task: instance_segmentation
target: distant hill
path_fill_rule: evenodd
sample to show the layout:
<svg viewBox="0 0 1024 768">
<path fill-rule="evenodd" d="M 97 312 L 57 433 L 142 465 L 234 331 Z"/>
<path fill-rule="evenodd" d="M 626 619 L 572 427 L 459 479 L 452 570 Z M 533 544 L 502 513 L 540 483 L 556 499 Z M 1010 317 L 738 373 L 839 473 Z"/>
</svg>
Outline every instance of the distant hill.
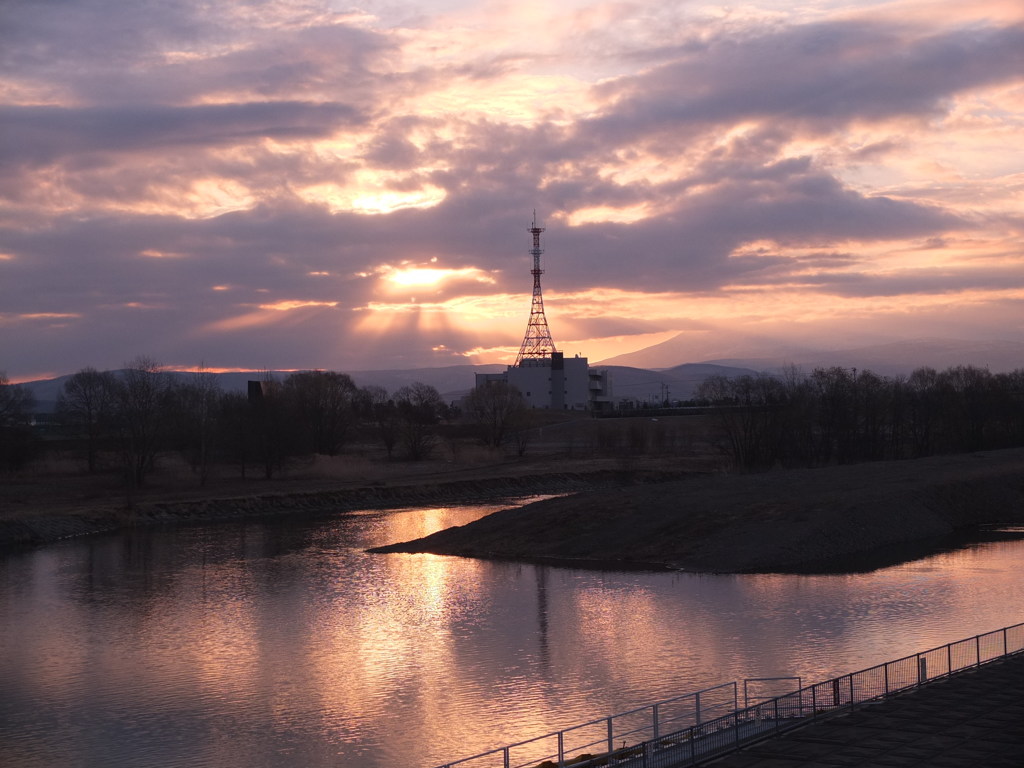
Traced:
<svg viewBox="0 0 1024 768">
<path fill-rule="evenodd" d="M 838 366 L 872 371 L 881 375 L 905 375 L 917 368 L 928 366 L 941 370 L 957 365 L 970 365 L 986 368 L 995 373 L 1024 368 L 1024 342 L 1002 341 L 972 341 L 940 338 L 907 340 L 889 343 L 840 349 L 826 349 L 792 345 L 769 339 L 733 339 L 728 341 L 729 349 L 717 354 L 707 344 L 707 339 L 695 346 L 691 335 L 681 334 L 660 344 L 603 361 L 602 365 L 637 365 L 651 369 L 671 371 L 678 362 L 699 362 L 729 367 L 775 372 L 788 365 L 796 365 L 808 372 L 817 367 Z M 703 352 L 709 356 L 695 359 L 678 356 Z"/>
<path fill-rule="evenodd" d="M 478 366 L 464 365 L 430 368 L 391 370 L 341 371 L 350 375 L 357 386 L 381 386 L 391 392 L 415 382 L 419 382 L 434 386 L 446 400 L 456 399 L 472 389 L 475 383 L 474 372 L 491 373 L 504 370 L 504 365 L 491 364 Z M 248 381 L 259 379 L 264 372 L 254 372 L 236 372 L 217 374 L 218 382 L 225 391 L 244 391 Z M 270 373 L 275 379 L 284 380 L 292 371 L 274 371 Z"/>
<path fill-rule="evenodd" d="M 671 401 L 691 399 L 702 382 L 710 375 L 721 375 L 731 378 L 758 373 L 753 369 L 711 364 L 684 364 L 667 370 L 652 370 L 626 366 L 598 365 L 593 367 L 609 371 L 611 375 L 613 400 L 627 399 L 642 402 L 657 403 L 667 399 Z"/>
<path fill-rule="evenodd" d="M 652 346 L 599 361 L 598 365 L 620 365 L 655 370 L 663 370 L 689 363 L 733 364 L 720 361 L 729 360 L 756 359 L 769 353 L 786 356 L 797 355 L 810 351 L 809 347 L 784 343 L 777 338 L 750 336 L 715 330 L 703 330 L 698 332 L 685 332 Z M 739 367 L 749 367 L 744 364 Z"/>
<path fill-rule="evenodd" d="M 478 366 L 468 365 L 403 370 L 347 371 L 357 386 L 381 386 L 391 392 L 414 382 L 421 382 L 436 387 L 446 401 L 450 402 L 459 399 L 473 388 L 475 382 L 474 373 L 491 373 L 504 370 L 504 365 L 491 364 Z M 52 379 L 32 381 L 24 384 L 32 393 L 37 402 L 36 410 L 40 412 L 53 412 L 58 396 L 70 374 Z M 223 391 L 246 391 L 247 381 L 260 379 L 267 372 L 261 371 L 213 373 Z M 271 371 L 270 375 L 279 380 L 286 378 L 292 371 Z M 187 378 L 191 373 L 170 371 L 173 376 Z"/>
</svg>

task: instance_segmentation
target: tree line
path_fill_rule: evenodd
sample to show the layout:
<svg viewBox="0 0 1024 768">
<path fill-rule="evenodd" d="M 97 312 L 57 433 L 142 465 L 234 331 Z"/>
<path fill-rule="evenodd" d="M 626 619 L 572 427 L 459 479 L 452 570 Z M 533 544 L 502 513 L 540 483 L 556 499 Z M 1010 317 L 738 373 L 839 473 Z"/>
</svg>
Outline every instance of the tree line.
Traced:
<svg viewBox="0 0 1024 768">
<path fill-rule="evenodd" d="M 0 470 L 20 469 L 31 458 L 33 445 L 32 416 L 35 401 L 29 390 L 23 386 L 11 384 L 5 373 L 0 371 Z"/>
<path fill-rule="evenodd" d="M 494 449 L 510 443 L 523 456 L 537 419 L 515 387 L 499 381 L 474 389 L 458 408 L 447 405 L 434 387 L 416 381 L 391 392 L 379 386 L 358 387 L 346 373 L 318 370 L 295 372 L 278 382 L 266 372 L 244 392 L 224 392 L 212 373 L 170 374 L 149 358 L 139 357 L 116 373 L 84 368 L 67 379 L 57 401 L 56 418 L 58 435 L 78 448 L 89 473 L 118 469 L 131 487 L 143 484 L 163 452 L 175 452 L 184 457 L 203 485 L 214 467 L 272 478 L 299 457 L 316 454 L 336 456 L 357 440 L 362 445 L 375 441 L 389 459 L 418 460 L 430 457 L 443 433 L 455 442 L 468 437 Z M 921 367 L 908 376 L 884 377 L 867 370 L 837 367 L 815 369 L 808 375 L 793 367 L 778 375 L 763 374 L 734 378 L 711 376 L 701 385 L 693 402 L 714 414 L 725 448 L 739 469 L 753 470 L 779 466 L 812 466 L 1000 448 L 1024 445 L 1024 369 L 998 374 L 972 366 L 955 366 L 942 371 Z M 39 444 L 32 426 L 34 404 L 27 388 L 10 384 L 0 372 L 0 470 L 17 470 L 30 461 Z M 646 436 L 629 433 L 635 444 L 647 443 Z"/>
<path fill-rule="evenodd" d="M 223 391 L 213 373 L 171 374 L 150 358 L 138 357 L 116 373 L 87 367 L 67 378 L 58 397 L 55 416 L 58 435 L 79 445 L 90 474 L 116 466 L 131 486 L 143 485 L 161 452 L 174 451 L 185 457 L 203 484 L 215 464 L 235 466 L 243 477 L 254 470 L 266 478 L 274 477 L 294 457 L 313 454 L 338 455 L 355 436 L 377 438 L 389 457 L 416 460 L 426 458 L 434 448 L 437 424 L 455 415 L 434 387 L 417 381 L 391 392 L 379 386 L 357 387 L 348 373 L 314 370 L 292 373 L 279 382 L 266 372 L 244 392 Z M 32 457 L 32 398 L 26 387 L 10 384 L 4 376 L 0 380 L 0 439 L 3 445 L 0 468 L 19 469 Z"/>
<path fill-rule="evenodd" d="M 884 377 L 867 370 L 840 367 L 818 368 L 806 375 L 792 367 L 779 376 L 764 374 L 734 378 L 713 376 L 704 381 L 697 391 L 697 402 L 709 406 L 717 418 L 733 460 L 739 469 L 752 470 L 775 466 L 813 466 L 885 459 L 913 458 L 936 454 L 1024 446 L 1024 369 L 994 374 L 987 369 L 970 366 L 954 366 L 942 371 L 923 366 L 907 376 Z"/>
</svg>

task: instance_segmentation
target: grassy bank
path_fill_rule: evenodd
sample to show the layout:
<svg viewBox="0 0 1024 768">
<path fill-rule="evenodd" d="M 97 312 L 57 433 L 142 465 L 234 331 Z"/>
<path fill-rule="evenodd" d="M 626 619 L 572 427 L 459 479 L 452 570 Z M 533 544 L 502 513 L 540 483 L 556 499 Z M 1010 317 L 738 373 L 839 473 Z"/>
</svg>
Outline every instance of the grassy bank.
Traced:
<svg viewBox="0 0 1024 768">
<path fill-rule="evenodd" d="M 421 505 L 437 506 L 476 503 L 492 503 L 534 495 L 567 494 L 597 488 L 610 489 L 665 481 L 696 470 L 678 463 L 651 462 L 646 465 L 625 467 L 616 462 L 590 460 L 541 465 L 528 462 L 502 463 L 484 467 L 436 469 L 430 473 L 420 464 L 416 470 L 369 482 L 333 479 L 320 475 L 273 483 L 227 484 L 199 490 L 149 488 L 128 498 L 114 488 L 109 492 L 78 490 L 77 494 L 64 487 L 62 496 L 35 483 L 25 483 L 19 495 L 8 488 L 8 498 L 17 499 L 0 511 L 0 547 L 38 545 L 63 539 L 137 526 L 202 523 L 261 517 L 330 515 L 360 509 L 382 509 Z"/>
</svg>

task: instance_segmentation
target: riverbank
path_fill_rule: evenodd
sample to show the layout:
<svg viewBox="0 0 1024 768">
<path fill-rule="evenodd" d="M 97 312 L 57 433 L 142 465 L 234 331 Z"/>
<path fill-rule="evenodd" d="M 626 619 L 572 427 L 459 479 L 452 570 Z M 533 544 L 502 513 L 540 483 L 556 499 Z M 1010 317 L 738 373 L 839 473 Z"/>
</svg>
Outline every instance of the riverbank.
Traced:
<svg viewBox="0 0 1024 768">
<path fill-rule="evenodd" d="M 70 538 L 140 526 L 207 523 L 263 517 L 328 515 L 361 509 L 382 509 L 421 505 L 433 506 L 503 502 L 537 495 L 568 494 L 596 488 L 607 489 L 661 482 L 693 472 L 707 471 L 700 463 L 655 461 L 625 469 L 616 461 L 569 461 L 541 468 L 528 461 L 429 473 L 421 471 L 369 483 L 328 481 L 321 477 L 279 484 L 274 491 L 253 492 L 264 487 L 254 484 L 215 489 L 167 492 L 151 489 L 129 500 L 115 494 L 97 494 L 96 498 L 58 496 L 33 489 L 7 501 L 0 513 L 0 548 L 33 546 Z"/>
<path fill-rule="evenodd" d="M 908 559 L 907 546 L 934 547 L 957 533 L 992 526 L 1024 526 L 1024 449 L 971 454 L 746 475 L 695 476 L 654 485 L 586 492 L 497 512 L 476 522 L 419 539 L 372 550 L 383 553 L 430 553 L 485 558 L 554 562 L 562 564 L 661 568 L 716 573 L 845 571 L 885 565 Z"/>
</svg>

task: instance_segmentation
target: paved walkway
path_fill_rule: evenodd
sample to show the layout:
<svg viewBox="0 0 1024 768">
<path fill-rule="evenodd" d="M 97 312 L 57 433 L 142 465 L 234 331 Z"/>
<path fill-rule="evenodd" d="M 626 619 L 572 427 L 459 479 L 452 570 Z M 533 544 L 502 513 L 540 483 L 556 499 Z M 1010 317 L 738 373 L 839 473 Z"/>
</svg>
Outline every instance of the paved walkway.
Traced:
<svg viewBox="0 0 1024 768">
<path fill-rule="evenodd" d="M 860 768 L 977 768 L 1024 767 L 1024 653 L 992 663 L 847 714 L 828 719 L 754 745 L 705 765 L 715 768 L 808 768 L 812 766 L 856 766 Z"/>
</svg>

